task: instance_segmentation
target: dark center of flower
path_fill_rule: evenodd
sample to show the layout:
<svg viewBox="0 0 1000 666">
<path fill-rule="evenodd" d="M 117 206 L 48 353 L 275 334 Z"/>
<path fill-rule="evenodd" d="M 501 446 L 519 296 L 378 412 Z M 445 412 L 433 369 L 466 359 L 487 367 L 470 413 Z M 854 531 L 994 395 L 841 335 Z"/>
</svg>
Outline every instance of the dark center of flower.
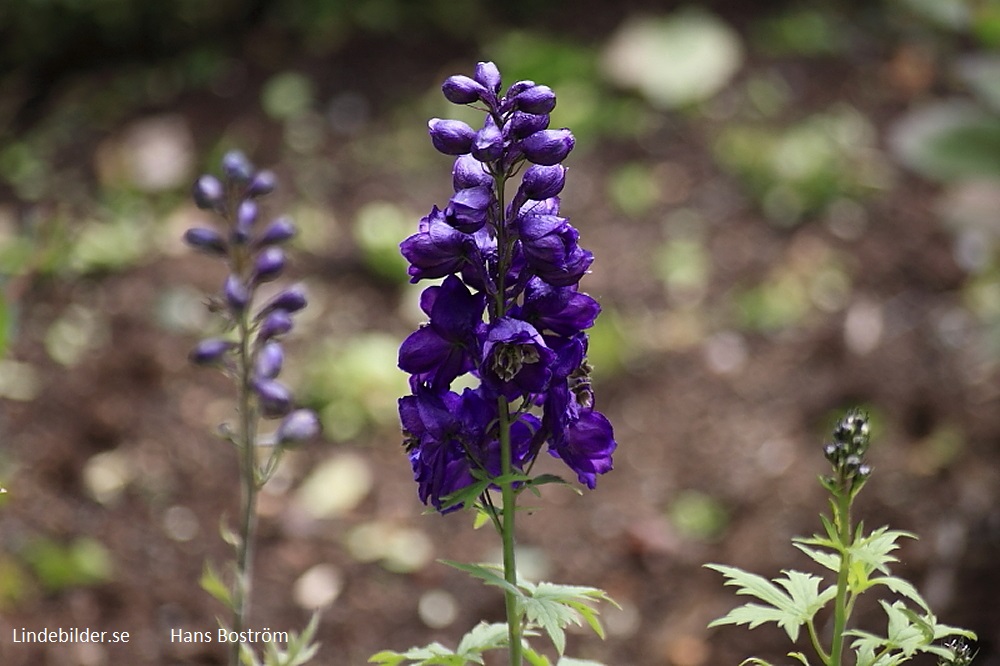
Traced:
<svg viewBox="0 0 1000 666">
<path fill-rule="evenodd" d="M 540 358 L 537 348 L 530 344 L 500 344 L 494 355 L 493 369 L 501 380 L 505 382 L 511 381 L 521 370 L 524 365 L 537 363 Z"/>
<path fill-rule="evenodd" d="M 582 364 L 568 376 L 567 380 L 569 389 L 575 397 L 577 403 L 586 410 L 593 406 L 593 393 L 590 374 L 593 369 L 585 359 Z"/>
</svg>

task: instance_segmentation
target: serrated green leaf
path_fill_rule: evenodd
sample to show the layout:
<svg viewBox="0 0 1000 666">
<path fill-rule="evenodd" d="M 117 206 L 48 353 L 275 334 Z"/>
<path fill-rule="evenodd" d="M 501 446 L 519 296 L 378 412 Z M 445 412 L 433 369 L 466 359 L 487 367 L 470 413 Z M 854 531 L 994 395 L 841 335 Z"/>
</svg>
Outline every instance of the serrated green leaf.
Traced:
<svg viewBox="0 0 1000 666">
<path fill-rule="evenodd" d="M 440 560 L 442 563 L 465 572 L 472 576 L 481 580 L 488 585 L 499 587 L 520 597 L 524 596 L 521 589 L 505 580 L 498 565 L 488 563 L 482 564 L 470 564 L 457 562 L 449 560 Z"/>
<path fill-rule="evenodd" d="M 727 615 L 712 622 L 709 627 L 731 624 L 747 624 L 750 629 L 767 622 L 774 622 L 785 631 L 791 641 L 797 640 L 801 626 L 811 619 L 819 609 L 835 596 L 836 590 L 832 586 L 820 593 L 818 589 L 821 578 L 795 571 L 783 571 L 784 578 L 774 579 L 785 591 L 766 579 L 734 567 L 710 564 L 705 566 L 721 573 L 727 578 L 726 585 L 738 586 L 737 594 L 754 596 L 770 605 L 749 603 L 732 610 Z"/>
<path fill-rule="evenodd" d="M 468 658 L 479 655 L 489 650 L 501 648 L 508 644 L 508 626 L 503 623 L 492 623 L 480 622 L 462 637 L 456 650 L 458 655 Z M 480 659 L 474 663 L 481 663 Z"/>
<path fill-rule="evenodd" d="M 808 660 L 804 654 L 800 652 L 791 652 L 786 655 L 795 659 L 801 663 L 805 666 L 810 666 Z"/>
<path fill-rule="evenodd" d="M 886 587 L 897 594 L 909 599 L 917 604 L 925 611 L 930 612 L 930 607 L 920 594 L 913 584 L 903 579 L 894 576 L 876 577 L 870 581 L 871 586 L 881 585 Z"/>
<path fill-rule="evenodd" d="M 395 666 L 410 661 L 416 666 L 462 666 L 466 663 L 465 659 L 457 655 L 442 644 L 435 642 L 423 647 L 413 648 L 404 653 L 399 653 L 391 651 L 384 651 L 370 657 L 368 663 L 381 664 L 387 666 Z"/>
<path fill-rule="evenodd" d="M 233 609 L 233 603 L 231 591 L 227 585 L 223 582 L 211 563 L 206 561 L 199 583 L 203 589 L 229 609 Z"/>
<path fill-rule="evenodd" d="M 793 545 L 823 567 L 835 572 L 839 571 L 841 557 L 839 553 L 833 553 L 819 550 L 808 545 L 813 540 L 795 539 Z"/>
<path fill-rule="evenodd" d="M 560 655 L 565 652 L 565 627 L 572 623 L 579 623 L 577 615 L 573 609 L 562 602 L 550 599 L 529 596 L 524 598 L 523 605 L 525 616 L 529 622 L 536 624 L 542 628 L 547 634 Z"/>
</svg>

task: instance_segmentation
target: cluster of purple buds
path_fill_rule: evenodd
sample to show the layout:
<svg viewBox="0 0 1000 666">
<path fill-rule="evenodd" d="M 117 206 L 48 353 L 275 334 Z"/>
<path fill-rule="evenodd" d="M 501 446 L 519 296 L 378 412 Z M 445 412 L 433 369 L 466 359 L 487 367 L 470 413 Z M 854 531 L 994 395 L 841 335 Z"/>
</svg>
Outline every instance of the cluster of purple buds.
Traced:
<svg viewBox="0 0 1000 666">
<path fill-rule="evenodd" d="M 858 410 L 851 410 L 834 428 L 832 441 L 824 446 L 824 455 L 832 465 L 835 473 L 835 479 L 839 480 L 852 489 L 858 488 L 871 475 L 871 467 L 865 460 L 870 440 L 870 430 L 868 416 Z"/>
<path fill-rule="evenodd" d="M 212 309 L 224 315 L 230 330 L 236 331 L 236 338 L 211 338 L 201 341 L 191 352 L 190 359 L 197 365 L 222 367 L 252 390 L 258 414 L 269 419 L 281 419 L 274 437 L 274 444 L 288 445 L 314 437 L 319 429 L 318 419 L 313 411 L 295 408 L 291 391 L 277 379 L 285 359 L 280 339 L 293 328 L 293 315 L 308 304 L 303 288 L 297 285 L 282 290 L 262 304 L 256 302 L 259 287 L 278 278 L 284 270 L 286 261 L 282 245 L 296 235 L 296 228 L 288 218 L 282 217 L 264 223 L 259 200 L 274 190 L 277 181 L 272 171 L 256 169 L 240 151 L 226 153 L 222 161 L 223 179 L 208 175 L 200 176 L 193 188 L 193 199 L 199 208 L 215 213 L 220 223 L 218 227 L 195 227 L 187 230 L 183 239 L 194 249 L 225 260 L 229 271 Z"/>
<path fill-rule="evenodd" d="M 560 195 L 567 175 L 563 162 L 575 145 L 569 129 L 549 129 L 549 115 L 557 101 L 551 88 L 528 81 L 517 81 L 501 95 L 501 76 L 493 62 L 478 63 L 474 76 L 452 75 L 441 87 L 447 100 L 484 111 L 484 123 L 478 130 L 459 120 L 430 119 L 429 135 L 436 150 L 455 157 L 452 175 L 454 194 L 443 211 L 436 206 L 420 222 L 417 233 L 401 242 L 401 253 L 409 261 L 411 282 L 444 277 L 440 284 L 428 287 L 421 296 L 421 308 L 430 320 L 401 343 L 398 366 L 410 375 L 411 394 L 400 399 L 399 410 L 408 452 L 422 501 L 440 510 L 453 508 L 442 501 L 480 478 L 497 478 L 501 469 L 498 422 L 510 416 L 511 465 L 520 472 L 528 469 L 543 448 L 569 466 L 586 486 L 594 489 L 597 475 L 610 471 L 615 443 L 611 423 L 594 406 L 587 361 L 588 329 L 601 311 L 597 302 L 577 287 L 593 260 L 592 253 L 578 246 L 579 233 L 560 212 Z M 469 373 L 480 383 L 459 393 L 451 389 L 454 380 Z M 520 175 L 516 189 L 507 185 Z"/>
</svg>

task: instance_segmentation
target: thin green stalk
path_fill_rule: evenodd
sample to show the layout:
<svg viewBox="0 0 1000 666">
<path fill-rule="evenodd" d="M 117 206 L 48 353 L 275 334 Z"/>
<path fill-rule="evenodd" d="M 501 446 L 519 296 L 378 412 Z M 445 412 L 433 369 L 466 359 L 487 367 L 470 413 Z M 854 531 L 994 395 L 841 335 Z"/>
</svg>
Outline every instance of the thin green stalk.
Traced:
<svg viewBox="0 0 1000 666">
<path fill-rule="evenodd" d="M 259 487 L 257 479 L 255 443 L 256 439 L 257 413 L 252 395 L 252 363 L 250 345 L 250 328 L 248 314 L 243 313 L 239 322 L 239 371 L 238 394 L 239 428 L 237 439 L 240 468 L 241 500 L 241 519 L 240 539 L 237 545 L 236 580 L 234 585 L 233 630 L 239 634 L 245 630 L 250 610 L 253 561 L 253 546 L 257 515 L 256 506 Z M 229 666 L 240 666 L 240 641 L 231 642 Z"/>
<path fill-rule="evenodd" d="M 516 495 L 513 481 L 509 478 L 512 471 L 509 404 L 504 396 L 499 396 L 499 434 L 501 453 L 502 475 L 507 478 L 501 485 L 503 518 L 501 535 L 502 539 L 504 578 L 512 586 L 516 587 L 518 583 L 516 569 L 515 542 Z M 508 628 L 510 665 L 521 666 L 523 662 L 522 651 L 522 622 L 520 605 L 516 593 L 510 590 L 505 590 L 505 605 Z"/>
<path fill-rule="evenodd" d="M 852 540 L 852 530 L 850 514 L 850 508 L 852 497 L 850 489 L 841 487 L 836 495 L 837 503 L 835 508 L 837 513 L 838 540 L 841 546 L 841 561 L 838 573 L 836 597 L 834 603 L 834 621 L 831 651 L 828 666 L 841 666 L 843 647 L 845 638 L 844 633 L 850 610 L 848 606 L 848 578 L 851 566 L 851 561 L 848 549 Z"/>
</svg>

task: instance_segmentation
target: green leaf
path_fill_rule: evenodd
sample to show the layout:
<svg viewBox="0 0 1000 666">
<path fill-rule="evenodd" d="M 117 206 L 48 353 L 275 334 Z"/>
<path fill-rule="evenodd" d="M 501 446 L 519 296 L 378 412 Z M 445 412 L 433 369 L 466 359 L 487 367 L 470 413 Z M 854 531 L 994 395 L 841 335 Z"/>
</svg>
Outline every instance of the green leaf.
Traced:
<svg viewBox="0 0 1000 666">
<path fill-rule="evenodd" d="M 491 623 L 481 622 L 463 636 L 456 650 L 457 654 L 467 657 L 471 655 L 478 655 L 489 650 L 502 648 L 508 644 L 508 626 L 504 623 Z"/>
<path fill-rule="evenodd" d="M 839 571 L 841 556 L 838 552 L 825 552 L 811 547 L 806 544 L 813 544 L 817 541 L 797 538 L 793 540 L 793 545 L 823 567 L 835 572 Z"/>
<path fill-rule="evenodd" d="M 388 666 L 397 666 L 411 660 L 416 666 L 464 666 L 467 662 L 463 657 L 459 656 L 441 644 L 436 642 L 423 647 L 413 648 L 404 653 L 400 653 L 389 651 L 380 652 L 369 658 L 368 663 L 382 664 Z"/>
<path fill-rule="evenodd" d="M 481 479 L 461 489 L 442 498 L 441 511 L 458 506 L 463 506 L 466 508 L 471 508 L 475 507 L 480 496 L 493 484 L 493 480 L 489 479 Z"/>
<path fill-rule="evenodd" d="M 470 575 L 483 581 L 488 585 L 499 587 L 518 596 L 523 596 L 521 589 L 505 580 L 501 573 L 502 571 L 497 565 L 488 563 L 480 564 L 470 564 L 457 562 L 449 560 L 441 560 L 442 563 L 465 572 Z"/>
<path fill-rule="evenodd" d="M 556 666 L 605 666 L 600 662 L 590 660 L 570 658 L 571 657 L 563 657 L 557 662 Z"/>
<path fill-rule="evenodd" d="M 231 590 L 222 580 L 218 573 L 210 563 L 206 561 L 200 581 L 200 585 L 203 589 L 229 609 L 233 609 L 233 603 Z"/>
<path fill-rule="evenodd" d="M 726 585 L 738 586 L 737 594 L 754 596 L 769 605 L 749 603 L 734 609 L 724 617 L 714 620 L 709 627 L 731 624 L 746 624 L 751 629 L 768 622 L 774 622 L 785 630 L 791 641 L 796 641 L 802 625 L 813 618 L 817 611 L 836 595 L 836 589 L 832 586 L 819 593 L 819 584 L 823 581 L 819 577 L 795 571 L 783 570 L 784 578 L 775 579 L 773 583 L 760 576 L 746 572 L 738 568 L 708 563 L 707 568 L 720 572 L 727 578 Z"/>
<path fill-rule="evenodd" d="M 599 613 L 593 605 L 598 602 L 604 601 L 617 605 L 606 592 L 598 588 L 558 584 L 543 582 L 536 585 L 527 583 L 522 584 L 527 594 L 523 600 L 526 618 L 544 629 L 561 656 L 565 649 L 565 628 L 571 624 L 580 626 L 584 620 L 599 637 L 604 638 L 604 631 L 597 617 Z"/>
</svg>

